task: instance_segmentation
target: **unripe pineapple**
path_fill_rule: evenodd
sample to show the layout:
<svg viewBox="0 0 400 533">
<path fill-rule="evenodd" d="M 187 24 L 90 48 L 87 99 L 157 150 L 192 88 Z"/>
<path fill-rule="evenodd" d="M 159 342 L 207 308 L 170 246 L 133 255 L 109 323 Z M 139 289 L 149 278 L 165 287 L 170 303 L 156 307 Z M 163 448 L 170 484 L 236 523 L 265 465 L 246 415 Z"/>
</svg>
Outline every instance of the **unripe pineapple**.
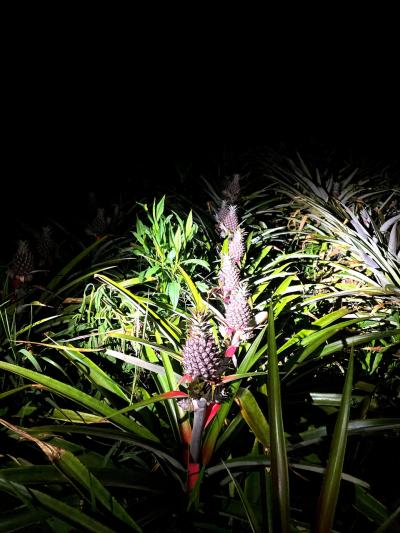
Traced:
<svg viewBox="0 0 400 533">
<path fill-rule="evenodd" d="M 226 315 L 225 317 L 228 329 L 232 332 L 240 331 L 244 333 L 248 332 L 252 324 L 252 313 L 248 303 L 248 295 L 246 287 L 242 284 L 234 291 L 232 293 L 229 301 L 226 305 Z M 241 337 L 244 338 L 245 334 Z"/>
<path fill-rule="evenodd" d="M 38 259 L 38 263 L 40 267 L 50 267 L 54 264 L 57 254 L 57 245 L 53 237 L 53 232 L 51 226 L 46 226 L 42 228 L 41 233 L 37 235 L 36 240 L 36 247 Z"/>
<path fill-rule="evenodd" d="M 240 197 L 241 190 L 240 189 L 240 175 L 238 174 L 234 174 L 232 179 L 228 182 L 225 188 L 222 192 L 223 196 L 231 203 L 236 203 Z"/>
<path fill-rule="evenodd" d="M 189 331 L 188 338 L 183 349 L 183 360 L 184 372 L 190 376 L 193 380 L 200 378 L 213 381 L 218 378 L 221 372 L 223 364 L 223 359 L 208 325 L 202 316 L 198 316 L 193 319 Z"/>
<path fill-rule="evenodd" d="M 221 290 L 224 301 L 228 301 L 230 296 L 232 292 L 238 288 L 240 284 L 240 274 L 239 270 L 229 255 L 223 253 L 222 260 L 221 269 L 219 273 L 219 277 L 220 285 Z"/>
<path fill-rule="evenodd" d="M 110 217 L 106 217 L 105 209 L 99 207 L 94 218 L 91 223 L 86 229 L 86 233 L 95 236 L 97 239 L 107 234 L 109 229 L 110 221 Z"/>
<path fill-rule="evenodd" d="M 245 249 L 244 242 L 244 230 L 240 228 L 237 228 L 229 242 L 229 255 L 235 263 L 240 264 L 244 254 Z"/>
<path fill-rule="evenodd" d="M 8 271 L 8 275 L 12 280 L 14 286 L 17 287 L 22 284 L 31 280 L 32 276 L 31 274 L 34 267 L 34 262 L 33 255 L 30 249 L 29 245 L 27 241 L 19 241 L 17 250 L 9 266 Z"/>
</svg>

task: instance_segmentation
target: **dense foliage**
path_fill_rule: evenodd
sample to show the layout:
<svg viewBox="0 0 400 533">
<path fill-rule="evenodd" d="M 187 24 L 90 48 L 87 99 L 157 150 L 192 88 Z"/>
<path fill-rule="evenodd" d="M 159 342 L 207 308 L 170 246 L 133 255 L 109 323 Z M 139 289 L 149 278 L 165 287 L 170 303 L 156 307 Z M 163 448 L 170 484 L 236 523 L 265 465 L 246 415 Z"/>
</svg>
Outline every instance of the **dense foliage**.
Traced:
<svg viewBox="0 0 400 533">
<path fill-rule="evenodd" d="M 235 175 L 224 182 L 198 178 L 196 197 L 172 195 L 107 210 L 99 207 L 81 240 L 56 227 L 46 227 L 17 244 L 14 256 L 4 269 L 0 319 L 1 417 L 0 480 L 1 500 L 0 531 L 160 531 L 273 531 L 361 532 L 400 531 L 400 493 L 393 488 L 399 475 L 400 389 L 400 232 L 399 189 L 389 171 L 349 168 L 309 169 L 302 159 L 263 154 L 244 176 Z"/>
</svg>

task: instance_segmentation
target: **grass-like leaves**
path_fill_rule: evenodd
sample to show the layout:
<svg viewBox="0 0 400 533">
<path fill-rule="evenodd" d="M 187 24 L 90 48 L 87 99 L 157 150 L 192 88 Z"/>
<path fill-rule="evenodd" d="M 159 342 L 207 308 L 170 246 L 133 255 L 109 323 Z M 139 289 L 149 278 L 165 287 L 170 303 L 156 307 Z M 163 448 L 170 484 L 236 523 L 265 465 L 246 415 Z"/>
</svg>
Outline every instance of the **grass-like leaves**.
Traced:
<svg viewBox="0 0 400 533">
<path fill-rule="evenodd" d="M 274 530 L 285 533 L 290 532 L 290 514 L 289 483 L 288 464 L 286 446 L 286 441 L 283 423 L 279 369 L 275 334 L 274 311 L 272 303 L 269 310 L 268 337 L 268 378 L 267 383 L 270 433 L 270 443 L 271 471 L 274 508 L 274 518 L 273 516 Z"/>
<path fill-rule="evenodd" d="M 332 439 L 327 468 L 318 504 L 316 520 L 316 533 L 328 533 L 332 530 L 337 502 L 339 495 L 340 485 L 346 449 L 347 437 L 347 431 L 350 409 L 354 367 L 354 353 L 352 349 L 350 356 L 345 382 L 343 390 L 342 399 Z"/>
</svg>

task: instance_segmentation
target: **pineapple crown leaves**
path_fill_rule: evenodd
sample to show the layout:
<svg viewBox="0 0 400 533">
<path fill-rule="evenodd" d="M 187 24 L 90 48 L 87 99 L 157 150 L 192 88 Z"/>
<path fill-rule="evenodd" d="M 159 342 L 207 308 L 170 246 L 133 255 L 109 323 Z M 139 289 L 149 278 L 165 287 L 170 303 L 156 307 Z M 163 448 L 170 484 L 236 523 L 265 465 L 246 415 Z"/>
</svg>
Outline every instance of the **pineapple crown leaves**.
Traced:
<svg viewBox="0 0 400 533">
<path fill-rule="evenodd" d="M 218 341 L 213 325 L 215 325 L 213 309 L 207 310 L 204 308 L 200 310 L 196 307 L 188 308 L 189 313 L 190 313 L 187 317 L 187 323 L 188 325 L 186 334 L 188 339 L 192 332 L 198 333 L 199 331 L 203 331 L 208 335 L 213 338 L 213 340 L 217 345 Z"/>
</svg>

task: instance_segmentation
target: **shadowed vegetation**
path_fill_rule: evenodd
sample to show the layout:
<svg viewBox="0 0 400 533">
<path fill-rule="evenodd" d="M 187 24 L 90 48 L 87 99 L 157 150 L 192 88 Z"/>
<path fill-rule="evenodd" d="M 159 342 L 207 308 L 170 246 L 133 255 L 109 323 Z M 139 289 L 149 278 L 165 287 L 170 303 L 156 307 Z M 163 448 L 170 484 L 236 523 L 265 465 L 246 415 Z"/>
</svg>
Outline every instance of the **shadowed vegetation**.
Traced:
<svg viewBox="0 0 400 533">
<path fill-rule="evenodd" d="M 0 449 L 1 531 L 37 531 L 262 532 L 352 532 L 399 531 L 400 496 L 391 483 L 400 475 L 398 459 L 400 412 L 400 190 L 390 170 L 326 163 L 326 168 L 274 153 L 248 156 L 242 173 L 220 180 L 194 177 L 196 194 L 175 194 L 93 210 L 93 217 L 77 236 L 54 224 L 27 233 L 27 238 L 16 243 L 13 256 L 2 269 L 2 298 L 0 306 Z"/>
</svg>

